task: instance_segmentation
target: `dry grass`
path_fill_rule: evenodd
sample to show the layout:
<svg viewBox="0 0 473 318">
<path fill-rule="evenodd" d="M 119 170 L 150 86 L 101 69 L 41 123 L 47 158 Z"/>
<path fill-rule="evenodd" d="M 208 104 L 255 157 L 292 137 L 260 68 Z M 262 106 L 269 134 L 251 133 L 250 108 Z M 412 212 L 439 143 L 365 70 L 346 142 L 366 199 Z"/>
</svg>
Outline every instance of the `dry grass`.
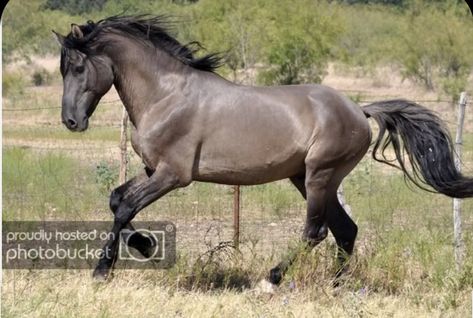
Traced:
<svg viewBox="0 0 473 318">
<path fill-rule="evenodd" d="M 304 203 L 287 182 L 243 189 L 242 236 L 241 254 L 225 247 L 210 256 L 197 256 L 231 237 L 231 194 L 227 188 L 214 185 L 196 184 L 167 196 L 138 215 L 141 220 L 159 218 L 174 221 L 178 227 L 178 250 L 181 254 L 177 265 L 170 270 L 150 271 L 116 271 L 112 280 L 104 284 L 93 282 L 90 270 L 46 270 L 42 271 L 4 270 L 2 285 L 2 317 L 117 317 L 140 316 L 181 317 L 307 317 L 317 315 L 324 317 L 469 317 L 471 308 L 470 294 L 473 287 L 473 259 L 469 252 L 464 271 L 455 271 L 452 258 L 451 231 L 451 201 L 444 197 L 406 189 L 399 174 L 366 158 L 346 180 L 345 190 L 360 228 L 356 254 L 349 273 L 340 287 L 332 288 L 334 268 L 334 243 L 331 237 L 312 253 L 301 257 L 274 294 L 262 293 L 257 284 L 279 260 L 286 247 L 298 239 L 304 217 Z M 112 160 L 118 155 L 118 140 L 114 142 L 120 117 L 119 105 L 103 104 L 91 120 L 97 129 L 82 135 L 70 135 L 62 129 L 59 117 L 60 109 L 54 108 L 29 112 L 3 112 L 4 145 L 27 148 L 14 156 L 4 149 L 4 155 L 10 156 L 7 169 L 17 169 L 4 174 L 4 206 L 3 219 L 110 219 L 106 193 L 102 194 L 94 180 L 95 166 L 102 160 Z M 418 100 L 439 98 L 433 93 L 423 91 L 389 70 L 381 70 L 372 78 L 332 67 L 325 83 L 341 90 L 367 90 L 357 97 L 375 99 L 401 96 Z M 51 87 L 27 87 L 23 93 L 4 100 L 4 108 L 54 107 L 59 105 L 61 87 L 57 81 Z M 473 118 L 470 111 L 466 118 L 464 163 L 469 174 L 473 173 Z M 470 252 L 473 246 L 473 202 L 466 201 L 464 205 L 464 234 Z M 454 122 L 454 110 L 446 103 L 431 103 L 432 107 L 450 122 Z M 114 101 L 118 96 L 113 92 L 106 96 L 107 101 Z M 56 63 L 53 58 L 43 61 L 48 68 Z M 139 159 L 132 157 L 134 170 L 138 169 Z M 59 191 L 61 187 L 68 189 L 67 195 Z M 13 68 L 21 71 L 21 64 Z M 43 191 L 57 191 L 46 195 Z"/>
<path fill-rule="evenodd" d="M 458 301 L 464 305 L 455 307 L 444 305 L 449 292 L 440 293 L 434 291 L 422 293 L 422 301 L 413 293 L 389 294 L 372 292 L 363 288 L 357 289 L 346 287 L 332 288 L 328 281 L 324 284 L 314 283 L 313 287 L 299 288 L 291 288 L 287 284 L 277 289 L 274 294 L 261 293 L 254 285 L 241 291 L 229 288 L 204 290 L 176 287 L 179 283 L 170 284 L 159 278 L 163 273 L 130 270 L 116 272 L 113 280 L 105 284 L 93 282 L 88 271 L 47 271 L 31 273 L 26 271 L 3 271 L 2 317 L 128 317 L 133 316 L 182 317 L 311 317 L 316 316 L 327 317 L 469 317 L 469 291 L 460 293 Z"/>
</svg>

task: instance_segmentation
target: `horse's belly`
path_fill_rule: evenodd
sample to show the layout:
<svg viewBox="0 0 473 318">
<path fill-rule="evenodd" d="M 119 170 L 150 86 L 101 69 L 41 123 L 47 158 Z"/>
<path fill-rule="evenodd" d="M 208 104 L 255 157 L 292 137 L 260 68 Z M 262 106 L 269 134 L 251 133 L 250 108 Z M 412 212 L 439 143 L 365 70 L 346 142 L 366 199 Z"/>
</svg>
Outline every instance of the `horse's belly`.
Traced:
<svg viewBox="0 0 473 318">
<path fill-rule="evenodd" d="M 295 152 L 285 157 L 279 156 L 269 157 L 257 163 L 239 156 L 230 157 L 216 157 L 208 158 L 202 156 L 197 165 L 193 179 L 199 181 L 236 185 L 248 185 L 261 184 L 283 179 L 296 175 L 304 171 L 304 160 L 305 154 Z"/>
</svg>

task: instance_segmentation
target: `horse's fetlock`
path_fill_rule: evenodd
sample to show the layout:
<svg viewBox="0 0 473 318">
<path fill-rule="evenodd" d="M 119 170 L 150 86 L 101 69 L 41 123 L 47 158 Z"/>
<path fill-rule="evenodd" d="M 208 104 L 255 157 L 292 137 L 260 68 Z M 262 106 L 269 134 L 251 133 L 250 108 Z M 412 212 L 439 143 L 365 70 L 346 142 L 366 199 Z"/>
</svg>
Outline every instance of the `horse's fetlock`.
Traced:
<svg viewBox="0 0 473 318">
<path fill-rule="evenodd" d="M 314 245 L 322 241 L 327 237 L 328 233 L 328 229 L 326 225 L 321 225 L 323 226 L 312 227 L 308 228 L 304 233 L 304 237 L 307 241 L 313 245 Z"/>
</svg>

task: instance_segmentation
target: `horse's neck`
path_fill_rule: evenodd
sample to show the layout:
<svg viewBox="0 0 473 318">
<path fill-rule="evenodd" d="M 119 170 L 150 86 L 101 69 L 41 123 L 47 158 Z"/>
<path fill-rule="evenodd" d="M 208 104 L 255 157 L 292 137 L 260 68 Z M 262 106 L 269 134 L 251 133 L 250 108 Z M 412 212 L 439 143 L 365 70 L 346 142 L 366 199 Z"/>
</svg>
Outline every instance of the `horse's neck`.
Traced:
<svg viewBox="0 0 473 318">
<path fill-rule="evenodd" d="M 149 49 L 147 50 L 138 50 L 135 48 L 128 51 L 123 51 L 118 54 L 112 59 L 114 63 L 115 80 L 114 85 L 125 107 L 134 126 L 138 127 L 143 116 L 150 107 L 156 107 L 156 105 L 163 105 L 162 108 L 168 105 L 159 102 L 170 95 L 178 93 L 176 87 L 182 86 L 182 82 L 186 81 L 185 67 L 182 63 L 171 57 L 166 53 Z"/>
</svg>

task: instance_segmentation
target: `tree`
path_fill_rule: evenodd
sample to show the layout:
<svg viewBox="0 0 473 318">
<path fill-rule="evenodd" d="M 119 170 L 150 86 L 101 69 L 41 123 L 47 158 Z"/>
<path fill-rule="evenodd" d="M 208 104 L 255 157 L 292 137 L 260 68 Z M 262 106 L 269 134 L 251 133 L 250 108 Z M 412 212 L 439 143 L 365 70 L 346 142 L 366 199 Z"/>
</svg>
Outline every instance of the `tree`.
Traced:
<svg viewBox="0 0 473 318">
<path fill-rule="evenodd" d="M 96 0 L 92 1 L 88 0 L 46 0 L 44 7 L 45 9 L 54 10 L 61 10 L 71 14 L 75 15 L 92 12 L 93 11 L 100 11 L 108 0 Z"/>
<path fill-rule="evenodd" d="M 29 1 L 10 1 L 7 5 L 2 17 L 3 29 L 3 38 L 2 49 L 4 62 L 10 60 L 13 56 L 27 58 L 31 53 L 44 54 L 58 49 L 58 45 L 53 39 L 51 35 L 51 29 L 55 29 L 61 31 L 72 22 L 70 17 L 60 12 L 46 12 L 41 9 L 41 2 L 37 0 Z"/>
<path fill-rule="evenodd" d="M 470 17 L 465 17 L 456 13 L 455 7 L 445 11 L 439 10 L 429 6 L 424 6 L 420 9 L 413 10 L 407 18 L 404 29 L 400 35 L 400 44 L 397 48 L 397 58 L 403 68 L 403 75 L 423 84 L 427 89 L 432 90 L 437 87 L 456 100 L 461 90 L 465 89 L 467 79 L 473 67 L 473 60 L 470 55 L 473 48 L 471 33 L 473 29 L 473 23 Z"/>
<path fill-rule="evenodd" d="M 321 1 L 298 0 L 291 2 L 278 3 L 275 10 L 269 12 L 269 16 L 264 18 L 272 22 L 265 51 L 269 68 L 260 74 L 259 81 L 264 84 L 288 84 L 311 83 L 320 83 L 325 75 L 328 62 L 333 56 L 333 49 L 337 43 L 342 30 L 336 9 Z"/>
</svg>

